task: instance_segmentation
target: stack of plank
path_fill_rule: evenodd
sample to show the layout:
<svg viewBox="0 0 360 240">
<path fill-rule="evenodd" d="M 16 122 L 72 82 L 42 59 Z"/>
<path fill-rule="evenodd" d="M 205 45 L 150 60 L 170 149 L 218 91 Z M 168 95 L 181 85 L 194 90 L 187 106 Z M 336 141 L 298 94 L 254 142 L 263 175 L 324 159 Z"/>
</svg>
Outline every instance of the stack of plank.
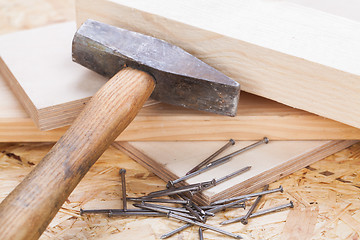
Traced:
<svg viewBox="0 0 360 240">
<path fill-rule="evenodd" d="M 217 199 L 255 190 L 266 184 L 306 166 L 353 144 L 360 138 L 360 69 L 358 64 L 360 60 L 360 23 L 357 18 L 351 20 L 332 14 L 294 4 L 290 1 L 268 2 L 258 0 L 228 1 L 226 6 L 215 0 L 205 2 L 199 1 L 91 0 L 76 0 L 78 26 L 89 18 L 157 37 L 179 46 L 239 82 L 243 91 L 241 96 L 237 115 L 233 118 L 198 112 L 149 100 L 139 114 L 114 145 L 126 152 L 137 161 L 167 181 L 181 176 L 209 155 L 231 137 L 238 141 L 233 151 L 267 135 L 272 142 L 234 158 L 231 162 L 188 181 L 190 183 L 209 180 L 210 176 L 221 176 L 247 165 L 252 165 L 252 169 L 248 172 L 214 188 L 198 197 L 199 202 L 208 203 Z M 105 83 L 106 79 L 76 64 L 71 62 L 71 40 L 76 28 L 75 23 L 69 22 L 11 34 L 0 37 L 0 72 L 4 81 L 0 87 L 0 141 L 56 141 L 77 116 L 91 96 Z M 22 107 L 10 96 L 9 87 L 20 102 Z M 265 8 L 259 10 L 259 4 Z"/>
</svg>

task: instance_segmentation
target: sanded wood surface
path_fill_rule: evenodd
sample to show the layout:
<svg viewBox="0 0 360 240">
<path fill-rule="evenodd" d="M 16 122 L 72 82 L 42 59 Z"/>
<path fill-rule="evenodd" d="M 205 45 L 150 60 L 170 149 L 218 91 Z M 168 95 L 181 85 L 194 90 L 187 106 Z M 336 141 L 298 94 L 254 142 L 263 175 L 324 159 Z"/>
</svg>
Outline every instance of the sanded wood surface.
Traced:
<svg viewBox="0 0 360 240">
<path fill-rule="evenodd" d="M 125 68 L 117 74 L 94 95 L 74 123 L 37 166 L 0 204 L 0 239 L 38 239 L 70 194 L 90 168 L 122 131 L 127 127 L 154 89 L 155 83 L 154 79 L 147 73 L 129 68 Z"/>
<path fill-rule="evenodd" d="M 215 115 L 168 105 L 153 100 L 148 102 L 129 126 L 117 139 L 123 141 L 169 141 L 180 140 L 184 141 L 191 140 L 225 140 L 231 138 L 239 140 L 251 140 L 258 139 L 265 135 L 278 140 L 315 140 L 338 139 L 360 139 L 360 130 L 356 128 L 300 110 L 260 97 L 246 93 L 242 93 L 237 116 L 233 118 Z M 25 111 L 4 80 L 0 77 L 0 142 L 13 142 L 20 141 L 24 142 L 39 141 L 57 141 L 65 132 L 67 127 L 46 131 L 40 131 Z M 64 121 L 71 122 L 82 108 L 82 104 L 70 105 L 64 109 L 71 109 L 74 111 L 66 112 L 67 116 L 60 115 L 55 119 L 51 117 L 46 120 L 58 124 Z M 59 106 L 47 108 L 45 116 L 52 116 L 51 112 L 63 113 L 64 108 Z M 31 102 L 25 100 L 24 105 L 31 106 Z M 79 100 L 78 104 L 86 101 Z M 27 111 L 32 111 L 32 106 Z"/>
<path fill-rule="evenodd" d="M 228 162 L 206 172 L 189 179 L 185 181 L 185 184 L 190 184 L 218 179 L 247 166 L 251 166 L 251 170 L 242 174 L 203 192 L 195 197 L 198 202 L 208 204 L 217 200 L 251 192 L 282 177 L 290 174 L 314 162 L 341 150 L 357 142 L 358 141 L 271 141 L 267 144 L 263 144 L 234 157 Z M 225 142 L 116 142 L 114 145 L 128 154 L 142 165 L 156 174 L 165 181 L 174 180 L 185 175 L 190 170 L 213 153 L 222 146 Z M 229 148 L 219 155 L 219 158 L 238 150 L 253 143 L 248 141 L 238 141 L 233 147 Z"/>
<path fill-rule="evenodd" d="M 105 78 L 71 61 L 71 43 L 75 29 L 74 23 L 67 22 L 26 31 L 17 32 L 0 37 L 0 71 L 5 81 L 37 126 L 43 130 L 47 130 L 71 124 L 90 97 L 106 82 Z M 360 139 L 360 130 L 356 128 L 277 103 L 273 101 L 242 92 L 238 113 L 236 117 L 232 118 L 194 111 L 159 103 L 153 100 L 149 101 L 134 121 L 119 139 L 128 141 L 137 140 L 224 140 L 231 137 L 241 140 L 249 140 L 256 139 L 265 134 L 273 139 L 283 140 L 288 139 L 309 140 L 320 139 Z M 46 132 L 41 132 L 36 129 L 11 94 L 5 83 L 1 82 L 0 124 L 0 141 L 56 141 L 64 133 L 64 129 Z"/>
<path fill-rule="evenodd" d="M 183 48 L 235 80 L 240 82 L 243 90 L 278 101 L 287 105 L 312 112 L 360 128 L 360 91 L 358 87 L 360 82 L 360 54 L 360 22 L 286 1 L 247 0 L 211 1 L 158 1 L 138 0 L 134 1 L 118 0 L 77 0 L 77 23 L 79 24 L 90 18 L 157 37 L 168 41 Z M 359 9 L 359 4 L 347 5 L 348 8 Z M 339 0 L 338 5 L 343 4 Z"/>
<path fill-rule="evenodd" d="M 320 240 L 356 239 L 360 237 L 359 229 L 360 217 L 360 202 L 359 198 L 360 174 L 360 143 L 330 156 L 277 181 L 270 185 L 270 189 L 275 188 L 282 184 L 286 192 L 265 196 L 259 204 L 259 210 L 286 203 L 292 199 L 295 204 L 294 212 L 287 210 L 261 217 L 250 219 L 248 225 L 236 223 L 221 227 L 228 231 L 235 232 L 242 235 L 249 240 L 255 239 L 286 240 L 291 236 L 295 239 L 301 239 L 297 233 L 306 233 L 304 228 L 314 221 L 314 228 L 312 233 L 310 228 L 306 230 L 308 239 Z M 111 146 L 93 166 L 88 173 L 69 197 L 42 236 L 41 240 L 60 239 L 136 239 L 153 240 L 158 239 L 163 234 L 184 224 L 178 221 L 166 218 L 150 217 L 129 217 L 109 218 L 105 216 L 97 215 L 79 216 L 79 209 L 121 208 L 121 182 L 118 169 L 126 168 L 127 196 L 132 197 L 139 197 L 147 193 L 161 189 L 165 182 L 115 148 Z M 33 169 L 51 148 L 54 143 L 0 143 L 0 201 Z M 236 209 L 219 212 L 214 219 L 209 218 L 208 223 L 218 227 L 219 222 L 245 214 L 248 210 Z M 192 227 L 174 236 L 170 240 L 181 239 L 198 240 L 197 227 Z M 210 231 L 204 231 L 205 239 L 232 239 Z M 292 227 L 294 222 L 298 223 L 297 216 L 302 219 L 303 228 L 296 224 L 297 229 L 289 229 L 288 222 Z M 253 203 L 249 201 L 248 208 Z M 294 231 L 299 228 L 299 232 Z"/>
</svg>

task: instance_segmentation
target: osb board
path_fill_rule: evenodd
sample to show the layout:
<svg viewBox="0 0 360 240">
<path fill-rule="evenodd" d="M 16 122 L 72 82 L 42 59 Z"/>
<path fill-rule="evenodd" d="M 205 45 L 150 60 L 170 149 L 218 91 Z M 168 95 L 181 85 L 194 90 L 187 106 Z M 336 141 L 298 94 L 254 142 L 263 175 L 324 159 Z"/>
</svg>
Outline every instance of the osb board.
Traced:
<svg viewBox="0 0 360 240">
<path fill-rule="evenodd" d="M 225 182 L 219 184 L 195 196 L 196 201 L 200 203 L 207 204 L 217 200 L 251 192 L 282 177 L 292 173 L 314 162 L 341 150 L 357 142 L 358 141 L 271 141 L 267 144 L 263 144 L 236 156 L 226 163 L 187 180 L 183 184 L 190 184 L 218 179 L 247 166 L 251 166 L 250 170 Z M 224 144 L 224 142 L 208 142 L 116 142 L 113 145 L 126 153 L 146 168 L 153 172 L 165 181 L 173 180 L 185 175 L 191 169 L 212 154 Z M 243 148 L 253 143 L 249 141 L 237 141 L 235 146 L 229 148 L 219 155 L 218 158 Z"/>
<path fill-rule="evenodd" d="M 240 223 L 223 226 L 224 229 L 241 234 L 248 239 L 321 239 L 325 240 L 334 239 L 359 239 L 360 207 L 360 144 L 356 144 L 347 149 L 332 155 L 271 184 L 269 188 L 275 188 L 282 184 L 286 192 L 265 196 L 258 207 L 262 209 L 285 203 L 292 199 L 295 203 L 295 208 L 291 210 L 286 210 L 273 214 L 252 219 L 245 226 Z M 151 191 L 161 189 L 166 183 L 115 148 L 110 147 L 90 170 L 63 206 L 43 235 L 40 239 L 141 239 L 158 239 L 163 234 L 182 225 L 179 221 L 163 218 L 150 218 L 139 217 L 117 218 L 110 219 L 103 216 L 79 216 L 80 207 L 85 209 L 96 208 L 121 208 L 121 185 L 118 173 L 120 168 L 127 168 L 126 178 L 127 182 L 128 196 L 141 196 Z M 0 143 L 0 198 L 3 199 L 41 159 L 51 149 L 52 143 Z M 243 215 L 247 210 L 234 209 L 218 213 L 215 218 L 209 219 L 208 223 L 215 225 L 227 219 Z M 197 228 L 193 227 L 176 235 L 170 239 L 198 239 Z M 210 231 L 205 231 L 205 239 L 231 239 Z"/>
</svg>

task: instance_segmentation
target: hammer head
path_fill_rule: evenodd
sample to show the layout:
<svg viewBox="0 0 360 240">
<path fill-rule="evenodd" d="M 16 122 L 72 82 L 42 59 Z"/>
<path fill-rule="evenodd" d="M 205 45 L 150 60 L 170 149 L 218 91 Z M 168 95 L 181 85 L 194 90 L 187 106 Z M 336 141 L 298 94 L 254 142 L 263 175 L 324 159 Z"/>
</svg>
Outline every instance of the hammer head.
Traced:
<svg viewBox="0 0 360 240">
<path fill-rule="evenodd" d="M 151 96 L 154 99 L 170 104 L 231 116 L 235 116 L 236 114 L 240 91 L 240 87 L 239 83 L 233 80 L 180 48 L 159 39 L 123 29 L 92 20 L 87 20 L 78 30 L 75 35 L 73 41 L 73 61 L 77 62 L 86 67 L 93 70 L 102 75 L 110 77 L 114 75 L 125 66 L 139 69 L 147 72 L 155 78 L 156 86 Z"/>
</svg>

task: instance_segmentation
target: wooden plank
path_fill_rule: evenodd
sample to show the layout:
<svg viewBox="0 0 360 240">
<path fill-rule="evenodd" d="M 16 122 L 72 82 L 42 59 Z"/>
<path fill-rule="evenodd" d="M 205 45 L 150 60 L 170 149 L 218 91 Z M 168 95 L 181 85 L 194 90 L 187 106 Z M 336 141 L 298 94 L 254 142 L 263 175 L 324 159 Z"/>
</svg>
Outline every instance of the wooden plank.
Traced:
<svg viewBox="0 0 360 240">
<path fill-rule="evenodd" d="M 104 83 L 104 78 L 70 61 L 70 51 L 71 41 L 74 30 L 72 23 L 64 23 L 23 32 L 19 32 L 0 37 L 0 53 L 2 57 L 0 61 L 0 72 L 35 123 L 41 130 L 48 130 L 70 124 L 81 110 L 89 98 Z M 155 101 L 149 101 L 126 131 L 117 140 L 129 141 L 140 140 L 144 141 L 173 140 L 224 140 L 232 137 L 239 140 L 251 140 L 258 139 L 265 135 L 279 140 L 360 139 L 360 130 L 353 127 L 286 106 L 270 100 L 246 93 L 242 93 L 237 116 L 233 118 L 195 111 L 159 103 Z M 64 132 L 66 128 L 43 132 L 38 131 L 28 118 L 15 98 L 9 92 L 8 87 L 0 80 L 0 141 L 56 141 Z M 48 50 L 44 51 L 37 50 L 39 46 Z"/>
<path fill-rule="evenodd" d="M 360 82 L 360 45 L 360 23 L 340 16 L 284 1 L 248 0 L 211 1 L 155 0 L 136 0 L 132 1 L 120 0 L 77 0 L 77 23 L 80 24 L 88 18 L 94 19 L 154 36 L 171 42 L 183 48 L 232 78 L 240 82 L 243 90 L 275 100 L 279 102 L 360 128 L 360 91 L 358 87 Z M 359 8 L 359 5 L 349 7 Z"/>
<path fill-rule="evenodd" d="M 209 204 L 209 203 L 220 199 L 254 191 L 266 184 L 271 183 L 306 166 L 356 143 L 358 141 L 272 141 L 268 144 L 259 146 L 251 150 L 232 158 L 231 161 L 216 168 L 194 177 L 186 181 L 185 184 L 190 184 L 204 181 L 208 181 L 214 178 L 220 178 L 246 166 L 252 166 L 251 170 L 224 183 L 220 184 L 197 195 L 196 200 L 201 203 Z M 117 142 L 113 145 L 128 154 L 136 161 L 166 181 L 172 180 L 182 176 L 193 167 L 209 156 L 225 143 L 216 141 L 216 142 Z M 252 143 L 248 141 L 238 141 L 235 146 L 237 147 L 230 148 L 218 157 L 223 156 L 248 145 Z"/>
<path fill-rule="evenodd" d="M 38 127 L 43 130 L 48 130 L 67 125 L 72 122 L 92 95 L 105 83 L 107 79 L 71 61 L 71 46 L 72 40 L 76 27 L 74 22 L 69 22 L 5 35 L 0 38 L 0 52 L 1 56 L 0 63 L 1 72 L 8 84 Z"/>
</svg>

